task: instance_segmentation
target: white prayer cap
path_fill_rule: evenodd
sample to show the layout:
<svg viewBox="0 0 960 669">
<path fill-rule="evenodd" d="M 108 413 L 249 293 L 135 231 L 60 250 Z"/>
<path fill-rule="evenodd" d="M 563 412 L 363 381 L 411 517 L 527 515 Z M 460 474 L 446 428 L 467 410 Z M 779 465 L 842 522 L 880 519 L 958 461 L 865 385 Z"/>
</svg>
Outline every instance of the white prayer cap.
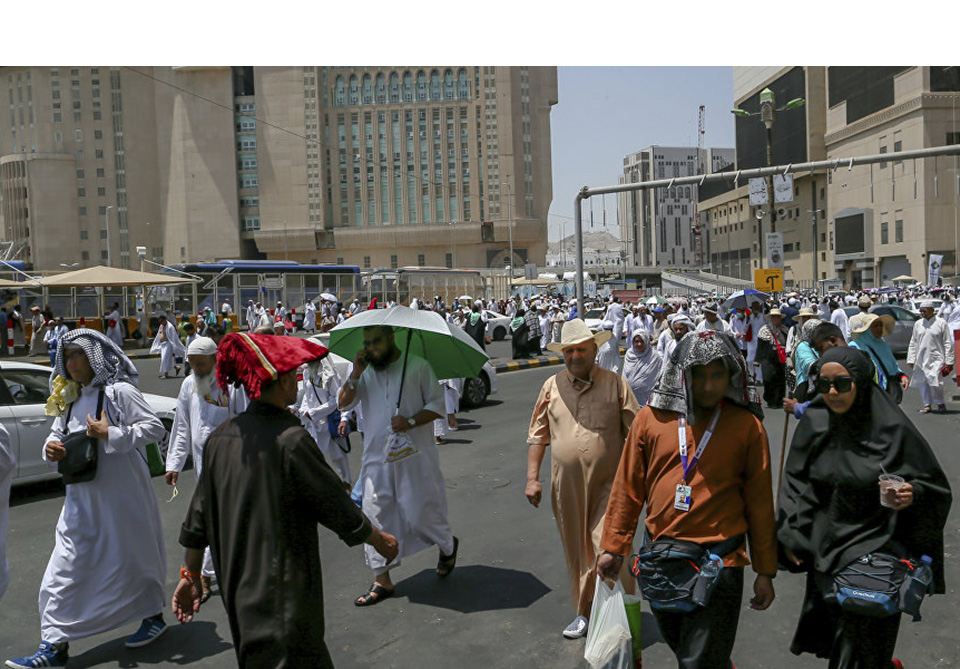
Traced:
<svg viewBox="0 0 960 669">
<path fill-rule="evenodd" d="M 935 303 L 931 300 L 925 300 L 920 303 L 919 308 L 935 308 Z"/>
<path fill-rule="evenodd" d="M 188 350 L 188 355 L 196 355 L 215 356 L 217 352 L 217 345 L 212 338 L 204 337 L 198 337 L 190 343 Z"/>
</svg>

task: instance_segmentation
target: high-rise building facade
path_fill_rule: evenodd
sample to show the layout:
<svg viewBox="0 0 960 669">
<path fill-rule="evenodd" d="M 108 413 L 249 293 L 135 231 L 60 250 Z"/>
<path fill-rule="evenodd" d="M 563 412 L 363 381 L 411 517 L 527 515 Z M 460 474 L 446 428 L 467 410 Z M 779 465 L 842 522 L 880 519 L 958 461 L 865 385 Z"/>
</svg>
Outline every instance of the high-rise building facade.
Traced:
<svg viewBox="0 0 960 669">
<path fill-rule="evenodd" d="M 618 198 L 621 233 L 628 247 L 628 262 L 636 266 L 651 267 L 692 267 L 707 264 L 704 243 L 696 238 L 703 233 L 695 226 L 697 210 L 698 185 L 684 185 L 621 193 Z M 706 149 L 702 157 L 703 172 L 698 165 L 697 148 L 652 146 L 624 157 L 623 174 L 619 179 L 620 184 L 643 182 L 715 172 L 734 161 L 734 149 Z"/>
<path fill-rule="evenodd" d="M 299 67 L 6 67 L 0 68 L 0 213 L 9 257 L 28 261 L 37 269 L 55 269 L 61 264 L 136 266 L 135 246 L 147 247 L 146 258 L 171 263 L 221 258 L 260 257 L 381 267 L 416 265 L 500 268 L 509 262 L 511 240 L 515 263 L 543 262 L 546 251 L 546 219 L 552 196 L 549 111 L 557 101 L 556 68 L 459 66 L 357 68 Z"/>
</svg>

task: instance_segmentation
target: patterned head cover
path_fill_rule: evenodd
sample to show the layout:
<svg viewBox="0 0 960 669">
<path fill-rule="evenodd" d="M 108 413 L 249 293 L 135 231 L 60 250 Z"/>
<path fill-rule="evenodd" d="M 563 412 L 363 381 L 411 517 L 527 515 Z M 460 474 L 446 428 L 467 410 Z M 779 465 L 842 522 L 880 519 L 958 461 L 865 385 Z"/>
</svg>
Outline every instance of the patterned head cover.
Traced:
<svg viewBox="0 0 960 669">
<path fill-rule="evenodd" d="M 95 374 L 92 385 L 107 385 L 122 381 L 138 386 L 138 371 L 132 362 L 114 342 L 99 331 L 83 328 L 70 331 L 58 339 L 54 366 L 55 374 L 72 381 L 66 369 L 64 353 L 66 347 L 77 346 L 84 351 Z"/>
<path fill-rule="evenodd" d="M 692 393 L 691 367 L 708 364 L 716 360 L 722 360 L 730 373 L 729 385 L 725 393 L 725 399 L 749 410 L 762 419 L 763 415 L 753 389 L 749 385 L 746 363 L 734 339 L 728 334 L 708 330 L 701 332 L 690 332 L 681 339 L 665 364 L 663 372 L 647 403 L 656 408 L 685 414 L 689 423 L 694 423 Z"/>
<path fill-rule="evenodd" d="M 807 321 L 803 325 L 801 333 L 802 341 L 806 342 L 812 346 L 813 330 L 825 321 L 815 318 Z"/>
</svg>

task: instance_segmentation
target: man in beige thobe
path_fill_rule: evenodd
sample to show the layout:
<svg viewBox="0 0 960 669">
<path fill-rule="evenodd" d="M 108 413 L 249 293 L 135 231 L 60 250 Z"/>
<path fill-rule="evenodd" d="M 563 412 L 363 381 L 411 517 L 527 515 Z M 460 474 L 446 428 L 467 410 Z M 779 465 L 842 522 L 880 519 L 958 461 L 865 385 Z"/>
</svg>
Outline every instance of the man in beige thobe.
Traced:
<svg viewBox="0 0 960 669">
<path fill-rule="evenodd" d="M 626 436 L 640 407 L 624 377 L 595 365 L 597 350 L 611 335 L 609 329 L 593 334 L 580 318 L 563 324 L 560 342 L 549 344 L 549 349 L 563 354 L 566 369 L 544 382 L 532 415 L 528 436 L 529 444 L 526 495 L 532 506 L 539 506 L 543 489 L 539 481 L 540 466 L 547 446 L 551 446 L 551 501 L 566 558 L 576 618 L 563 632 L 564 637 L 574 639 L 586 636 L 596 581 L 595 563 L 599 554 L 605 512 Z M 620 575 L 627 593 L 633 593 L 636 585 L 625 566 Z"/>
</svg>

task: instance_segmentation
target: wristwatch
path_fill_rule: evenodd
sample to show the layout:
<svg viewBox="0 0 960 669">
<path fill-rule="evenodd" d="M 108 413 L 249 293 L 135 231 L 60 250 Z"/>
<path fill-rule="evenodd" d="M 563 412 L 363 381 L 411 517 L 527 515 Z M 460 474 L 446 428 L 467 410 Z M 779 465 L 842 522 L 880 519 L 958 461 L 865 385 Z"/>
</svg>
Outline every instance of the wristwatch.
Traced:
<svg viewBox="0 0 960 669">
<path fill-rule="evenodd" d="M 409 418 L 408 419 L 408 424 L 411 426 L 409 427 L 414 427 L 417 425 L 416 422 L 415 418 L 411 417 Z"/>
</svg>

